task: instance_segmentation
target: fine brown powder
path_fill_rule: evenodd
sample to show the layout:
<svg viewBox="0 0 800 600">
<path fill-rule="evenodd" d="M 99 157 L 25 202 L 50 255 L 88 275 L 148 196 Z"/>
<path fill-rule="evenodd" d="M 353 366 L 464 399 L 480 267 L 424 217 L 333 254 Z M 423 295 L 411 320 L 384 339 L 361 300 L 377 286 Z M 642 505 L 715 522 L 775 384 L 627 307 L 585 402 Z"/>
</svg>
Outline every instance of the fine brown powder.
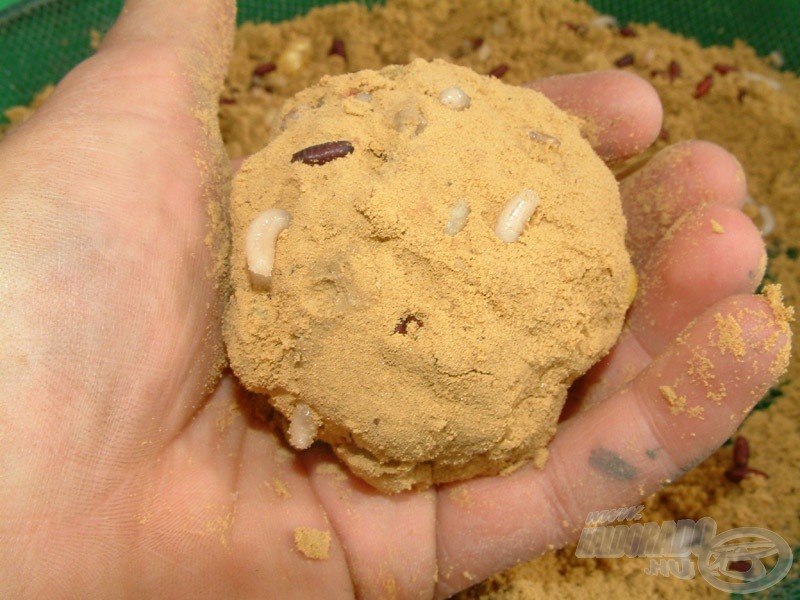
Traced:
<svg viewBox="0 0 800 600">
<path fill-rule="evenodd" d="M 328 560 L 331 538 L 330 532 L 308 527 L 298 527 L 294 531 L 295 548 L 306 557 L 313 560 Z"/>
</svg>

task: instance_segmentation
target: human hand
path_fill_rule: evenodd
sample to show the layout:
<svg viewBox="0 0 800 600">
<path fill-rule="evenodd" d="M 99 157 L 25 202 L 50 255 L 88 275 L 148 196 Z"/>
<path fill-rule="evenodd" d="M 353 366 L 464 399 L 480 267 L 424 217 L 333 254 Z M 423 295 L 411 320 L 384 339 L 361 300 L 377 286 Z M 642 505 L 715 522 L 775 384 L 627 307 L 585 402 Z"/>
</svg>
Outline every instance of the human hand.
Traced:
<svg viewBox="0 0 800 600">
<path fill-rule="evenodd" d="M 0 365 L 0 480 L 0 586 L 4 597 L 240 597 L 379 596 L 395 590 L 399 597 L 445 596 L 502 568 L 575 538 L 588 511 L 636 503 L 719 446 L 772 382 L 774 361 L 789 339 L 764 299 L 751 296 L 763 270 L 763 246 L 754 227 L 739 211 L 745 196 L 744 176 L 735 160 L 716 146 L 693 142 L 669 149 L 622 184 L 641 288 L 617 347 L 573 391 L 573 414 L 561 424 L 545 470 L 524 467 L 511 476 L 476 479 L 421 492 L 384 496 L 347 474 L 323 446 L 294 455 L 274 432 L 254 424 L 244 411 L 254 400 L 227 375 L 219 383 L 221 291 L 215 286 L 213 256 L 208 246 L 208 205 L 224 196 L 227 166 L 214 125 L 217 98 L 230 49 L 232 2 L 133 0 L 97 55 L 70 74 L 41 111 L 0 145 L 0 307 Z M 586 117 L 596 128 L 595 148 L 610 162 L 640 151 L 658 135 L 662 113 L 650 86 L 622 72 L 544 80 L 536 85 L 558 103 Z M 297 526 L 331 532 L 329 559 L 311 561 L 293 547 Z M 717 339 L 717 313 L 740 322 L 746 355 L 742 361 Z M 690 359 L 708 358 L 705 382 L 715 394 L 725 384 L 725 397 L 714 403 L 703 383 L 689 379 L 676 383 Z M 669 385 L 692 406 L 703 406 L 703 419 L 673 413 L 658 389 Z M 590 457 L 599 449 L 620 457 L 626 477 Z M 711 219 L 726 233 L 713 233 Z"/>
</svg>

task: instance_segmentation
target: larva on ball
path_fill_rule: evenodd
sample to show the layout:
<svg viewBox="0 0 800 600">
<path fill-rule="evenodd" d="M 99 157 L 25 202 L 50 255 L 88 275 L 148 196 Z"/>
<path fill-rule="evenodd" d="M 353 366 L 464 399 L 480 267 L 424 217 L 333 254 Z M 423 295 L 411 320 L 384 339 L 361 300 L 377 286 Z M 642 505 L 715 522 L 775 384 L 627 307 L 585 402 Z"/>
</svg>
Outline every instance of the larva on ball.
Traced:
<svg viewBox="0 0 800 600">
<path fill-rule="evenodd" d="M 461 199 L 450 209 L 450 217 L 445 227 L 445 234 L 449 236 L 454 236 L 465 227 L 470 212 L 470 208 L 465 200 Z"/>
<path fill-rule="evenodd" d="M 517 241 L 524 229 L 528 221 L 540 203 L 540 198 L 533 189 L 525 188 L 508 202 L 498 217 L 494 230 L 495 235 L 502 241 L 508 243 L 512 243 Z"/>
<path fill-rule="evenodd" d="M 439 96 L 439 99 L 442 104 L 454 110 L 459 111 L 463 110 L 471 105 L 471 99 L 463 90 L 457 87 L 449 87 L 442 90 Z"/>
<path fill-rule="evenodd" d="M 270 286 L 275 256 L 276 244 L 279 234 L 291 224 L 291 216 L 285 209 L 273 208 L 260 213 L 251 223 L 246 233 L 246 260 L 251 281 L 255 287 L 266 288 Z"/>
<path fill-rule="evenodd" d="M 317 434 L 318 428 L 309 406 L 302 402 L 296 404 L 292 413 L 288 430 L 288 436 L 290 444 L 295 448 L 301 450 L 309 448 L 315 440 Z"/>
</svg>

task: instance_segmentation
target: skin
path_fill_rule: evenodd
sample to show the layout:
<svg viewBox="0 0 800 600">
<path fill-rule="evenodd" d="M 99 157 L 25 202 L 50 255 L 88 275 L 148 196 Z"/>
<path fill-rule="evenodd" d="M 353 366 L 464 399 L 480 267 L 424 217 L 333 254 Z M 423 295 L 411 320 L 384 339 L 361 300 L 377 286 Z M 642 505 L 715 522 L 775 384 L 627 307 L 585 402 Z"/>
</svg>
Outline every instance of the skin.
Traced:
<svg viewBox="0 0 800 600">
<path fill-rule="evenodd" d="M 98 54 L 68 76 L 44 108 L 0 145 L 0 366 L 0 597 L 119 597 L 310 597 L 324 589 L 326 597 L 445 597 L 505 567 L 576 539 L 588 511 L 634 505 L 722 445 L 774 379 L 768 366 L 789 340 L 763 299 L 752 294 L 760 278 L 763 245 L 754 226 L 739 212 L 745 197 L 745 179 L 735 158 L 714 145 L 693 141 L 678 147 L 679 160 L 656 160 L 621 185 L 632 228 L 649 243 L 634 243 L 641 287 L 618 346 L 576 388 L 543 470 L 525 467 L 508 477 L 483 478 L 413 494 L 381 496 L 341 471 L 324 446 L 291 455 L 278 434 L 251 423 L 238 409 L 248 398 L 228 373 L 216 380 L 220 346 L 220 310 L 206 238 L 208 199 L 225 191 L 207 176 L 230 172 L 212 123 L 233 32 L 232 2 L 132 0 Z M 545 79 L 532 85 L 595 124 L 597 150 L 611 163 L 641 150 L 656 138 L 662 113 L 655 92 L 643 81 L 619 72 Z M 704 419 L 672 414 L 657 390 L 683 372 L 693 352 L 705 352 L 712 361 L 711 374 L 728 389 L 721 403 L 711 402 L 702 386 L 689 380 L 678 392 L 705 409 Z M 717 314 L 735 316 L 748 342 L 772 339 L 757 361 L 740 361 L 707 342 Z M 294 528 L 303 526 L 331 532 L 330 557 L 323 561 L 310 561 L 294 549 Z M 664 209 L 656 219 L 640 205 L 656 198 Z M 704 226 L 712 217 L 726 229 L 721 236 Z"/>
</svg>

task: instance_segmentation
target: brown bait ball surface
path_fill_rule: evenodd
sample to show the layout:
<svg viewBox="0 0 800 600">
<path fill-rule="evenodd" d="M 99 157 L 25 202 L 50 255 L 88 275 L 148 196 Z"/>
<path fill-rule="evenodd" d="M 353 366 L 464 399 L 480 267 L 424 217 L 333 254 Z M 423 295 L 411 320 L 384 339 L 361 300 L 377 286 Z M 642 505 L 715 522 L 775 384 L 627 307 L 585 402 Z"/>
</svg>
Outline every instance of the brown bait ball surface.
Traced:
<svg viewBox="0 0 800 600">
<path fill-rule="evenodd" d="M 609 350 L 620 332 L 634 275 L 624 244 L 625 229 L 616 180 L 580 134 L 579 122 L 536 93 L 442 61 L 414 63 L 330 78 L 292 98 L 275 121 L 270 145 L 245 162 L 234 183 L 231 213 L 233 244 L 231 259 L 232 293 L 225 317 L 225 337 L 233 370 L 249 390 L 269 395 L 294 446 L 305 447 L 313 439 L 326 441 L 353 472 L 381 490 L 392 492 L 480 475 L 507 472 L 532 459 L 542 466 L 569 385 Z M 251 221 L 268 209 L 287 210 L 293 224 L 277 236 L 269 288 L 254 286 L 249 277 L 244 238 Z M 336 159 L 322 162 L 291 161 L 299 151 L 319 153 Z M 512 232 L 501 240 L 495 230 Z M 450 103 L 455 95 L 470 102 Z"/>
</svg>

